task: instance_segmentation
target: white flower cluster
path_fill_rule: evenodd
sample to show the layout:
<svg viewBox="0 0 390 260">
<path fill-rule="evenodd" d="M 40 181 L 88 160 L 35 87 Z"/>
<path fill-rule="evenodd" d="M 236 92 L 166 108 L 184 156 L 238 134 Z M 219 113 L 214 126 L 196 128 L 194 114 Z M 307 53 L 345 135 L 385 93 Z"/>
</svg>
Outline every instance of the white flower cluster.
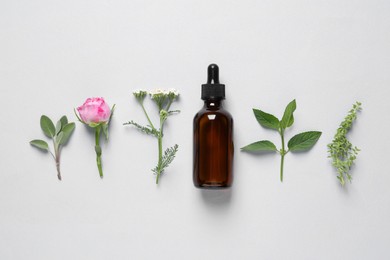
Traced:
<svg viewBox="0 0 390 260">
<path fill-rule="evenodd" d="M 136 95 L 140 95 L 148 92 L 142 89 L 135 89 L 137 90 L 133 91 L 133 94 Z"/>
<path fill-rule="evenodd" d="M 138 90 L 133 91 L 133 95 L 141 102 L 142 102 L 144 98 L 147 94 L 147 91 L 140 89 L 136 89 Z"/>
<path fill-rule="evenodd" d="M 167 90 L 166 89 L 162 89 L 158 88 L 149 92 L 149 93 L 151 96 L 153 98 L 157 96 L 170 96 L 174 98 L 178 97 L 179 96 L 179 92 L 175 89 L 171 88 Z"/>
</svg>

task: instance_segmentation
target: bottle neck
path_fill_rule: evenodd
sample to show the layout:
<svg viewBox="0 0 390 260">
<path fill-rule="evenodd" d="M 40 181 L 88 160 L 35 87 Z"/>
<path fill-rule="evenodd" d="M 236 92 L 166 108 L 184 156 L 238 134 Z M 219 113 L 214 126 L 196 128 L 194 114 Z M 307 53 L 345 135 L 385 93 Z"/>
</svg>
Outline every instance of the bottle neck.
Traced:
<svg viewBox="0 0 390 260">
<path fill-rule="evenodd" d="M 204 100 L 204 107 L 208 109 L 218 109 L 223 107 L 222 103 L 222 99 L 206 99 L 208 100 Z"/>
</svg>

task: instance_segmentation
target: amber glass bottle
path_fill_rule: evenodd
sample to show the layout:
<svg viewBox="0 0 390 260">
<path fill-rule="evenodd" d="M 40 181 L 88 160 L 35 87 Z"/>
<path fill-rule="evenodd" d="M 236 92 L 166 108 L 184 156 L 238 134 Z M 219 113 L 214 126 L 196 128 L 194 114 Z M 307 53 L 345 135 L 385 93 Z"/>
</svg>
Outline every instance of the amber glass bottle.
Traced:
<svg viewBox="0 0 390 260">
<path fill-rule="evenodd" d="M 232 185 L 233 177 L 232 169 L 234 148 L 233 147 L 233 120 L 231 115 L 223 108 L 222 103 L 225 98 L 225 85 L 219 83 L 219 68 L 215 63 L 208 66 L 208 78 L 207 83 L 202 85 L 202 92 L 201 97 L 204 102 L 203 108 L 195 115 L 193 125 L 193 177 L 194 185 L 199 188 L 206 188 L 210 189 L 227 188 Z"/>
</svg>

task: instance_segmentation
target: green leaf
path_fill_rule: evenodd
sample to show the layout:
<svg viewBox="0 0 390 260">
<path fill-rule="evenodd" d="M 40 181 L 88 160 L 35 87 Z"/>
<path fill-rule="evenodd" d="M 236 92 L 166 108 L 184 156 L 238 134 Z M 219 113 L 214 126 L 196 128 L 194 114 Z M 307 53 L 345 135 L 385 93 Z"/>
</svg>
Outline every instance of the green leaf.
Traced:
<svg viewBox="0 0 390 260">
<path fill-rule="evenodd" d="M 57 149 L 61 143 L 62 137 L 63 139 L 64 133 L 62 132 L 60 132 L 56 135 L 55 142 Z"/>
<path fill-rule="evenodd" d="M 49 148 L 47 142 L 44 142 L 46 141 L 35 139 L 37 140 L 34 140 L 30 141 L 30 144 L 35 147 L 46 151 L 49 151 Z"/>
<path fill-rule="evenodd" d="M 64 126 L 67 124 L 68 124 L 68 120 L 66 116 L 62 116 L 60 120 L 63 127 Z"/>
<path fill-rule="evenodd" d="M 68 141 L 75 128 L 75 123 L 72 122 L 67 124 L 63 127 L 61 133 L 59 134 L 62 134 L 62 138 L 60 140 L 59 144 L 63 145 L 64 144 Z"/>
<path fill-rule="evenodd" d="M 56 125 L 55 130 L 56 128 L 55 132 L 56 130 L 56 135 L 58 135 L 61 130 L 62 126 L 62 124 L 60 120 L 59 120 Z"/>
<path fill-rule="evenodd" d="M 55 136 L 56 132 L 56 130 L 52 121 L 51 120 L 51 119 L 44 115 L 42 115 L 40 121 L 40 125 L 42 129 L 46 136 L 53 138 Z"/>
<path fill-rule="evenodd" d="M 109 137 L 108 132 L 108 124 L 103 124 L 102 127 L 103 132 L 105 136 L 105 137 L 107 141 Z"/>
<path fill-rule="evenodd" d="M 289 127 L 293 125 L 294 121 L 294 117 L 295 116 L 291 115 L 290 121 L 287 125 L 287 127 Z"/>
<path fill-rule="evenodd" d="M 266 113 L 262 111 L 257 109 L 253 109 L 254 114 L 259 124 L 264 127 L 273 129 L 278 130 L 279 128 L 279 121 L 274 115 Z"/>
<path fill-rule="evenodd" d="M 267 151 L 277 151 L 277 149 L 275 145 L 270 141 L 266 140 L 262 140 L 262 141 L 255 142 L 246 146 L 241 148 L 241 150 L 246 151 L 254 152 Z"/>
<path fill-rule="evenodd" d="M 141 125 L 137 123 L 132 120 L 126 123 L 123 124 L 126 125 L 131 125 L 135 126 L 138 130 L 149 135 L 154 135 L 152 136 L 158 137 L 159 133 L 159 132 L 153 129 L 149 126 L 146 127 Z"/>
<path fill-rule="evenodd" d="M 306 132 L 298 134 L 291 138 L 288 143 L 288 147 L 290 151 L 302 151 L 310 149 L 317 141 L 320 137 L 322 133 L 317 131 L 308 131 L 310 132 Z"/>
<path fill-rule="evenodd" d="M 116 104 L 114 104 L 111 109 L 111 113 L 108 122 L 107 120 L 107 124 L 109 124 L 111 120 L 115 110 Z"/>
<path fill-rule="evenodd" d="M 293 112 L 295 111 L 296 107 L 296 103 L 295 99 L 289 103 L 286 108 L 284 112 L 284 114 L 281 121 L 280 122 L 280 127 L 283 129 L 285 129 L 293 124 L 293 120 L 295 119 L 291 119 L 293 116 Z"/>
<path fill-rule="evenodd" d="M 68 124 L 68 120 L 66 116 L 62 116 L 60 120 L 57 122 L 56 127 L 56 134 L 58 135 L 59 133 L 66 124 Z"/>
</svg>

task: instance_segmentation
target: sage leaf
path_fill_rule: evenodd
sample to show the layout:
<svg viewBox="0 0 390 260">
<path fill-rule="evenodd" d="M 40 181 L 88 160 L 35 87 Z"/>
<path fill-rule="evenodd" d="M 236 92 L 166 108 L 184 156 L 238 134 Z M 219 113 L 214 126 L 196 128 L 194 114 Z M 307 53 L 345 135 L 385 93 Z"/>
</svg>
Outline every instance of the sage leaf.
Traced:
<svg viewBox="0 0 390 260">
<path fill-rule="evenodd" d="M 53 138 L 56 134 L 56 130 L 52 121 L 51 120 L 51 119 L 44 115 L 42 115 L 40 120 L 40 124 L 41 128 L 46 136 Z"/>
<path fill-rule="evenodd" d="M 46 141 L 35 139 L 37 140 L 34 140 L 30 141 L 30 144 L 35 147 L 46 151 L 49 151 L 49 148 L 47 142 L 44 142 Z"/>
<path fill-rule="evenodd" d="M 254 114 L 259 124 L 264 127 L 273 129 L 278 130 L 279 128 L 279 121 L 276 117 L 271 114 L 269 114 L 257 109 L 253 109 Z"/>
<path fill-rule="evenodd" d="M 288 147 L 290 151 L 302 151 L 310 149 L 317 141 L 320 137 L 322 133 L 317 131 L 307 131 L 309 132 L 304 132 L 296 135 L 290 139 L 288 143 Z"/>
<path fill-rule="evenodd" d="M 68 120 L 66 116 L 62 116 L 60 120 L 63 127 L 64 126 L 67 124 L 68 124 Z"/>
<path fill-rule="evenodd" d="M 66 116 L 62 116 L 60 120 L 57 122 L 56 127 L 56 134 L 58 135 L 59 133 L 66 124 L 68 124 L 68 120 Z"/>
<path fill-rule="evenodd" d="M 62 132 L 61 132 L 57 134 L 55 140 L 55 144 L 57 149 L 61 143 L 62 138 L 64 137 L 64 133 Z"/>
<path fill-rule="evenodd" d="M 62 128 L 62 123 L 59 119 L 59 122 L 58 120 L 55 128 L 56 130 L 56 134 L 57 136 L 60 132 Z"/>
<path fill-rule="evenodd" d="M 292 116 L 293 118 L 293 113 L 296 109 L 296 103 L 295 99 L 289 103 L 285 109 L 284 114 L 281 121 L 280 122 L 280 126 L 283 130 L 284 129 L 292 125 L 294 119 L 291 119 Z"/>
<path fill-rule="evenodd" d="M 269 151 L 277 151 L 277 149 L 275 145 L 270 141 L 266 140 L 262 140 L 262 141 L 255 142 L 246 146 L 241 148 L 241 150 L 246 151 L 254 152 Z"/>
<path fill-rule="evenodd" d="M 62 134 L 62 138 L 60 140 L 59 144 L 64 145 L 69 139 L 75 128 L 75 123 L 72 122 L 67 124 L 63 127 L 61 133 L 59 134 Z"/>
</svg>

